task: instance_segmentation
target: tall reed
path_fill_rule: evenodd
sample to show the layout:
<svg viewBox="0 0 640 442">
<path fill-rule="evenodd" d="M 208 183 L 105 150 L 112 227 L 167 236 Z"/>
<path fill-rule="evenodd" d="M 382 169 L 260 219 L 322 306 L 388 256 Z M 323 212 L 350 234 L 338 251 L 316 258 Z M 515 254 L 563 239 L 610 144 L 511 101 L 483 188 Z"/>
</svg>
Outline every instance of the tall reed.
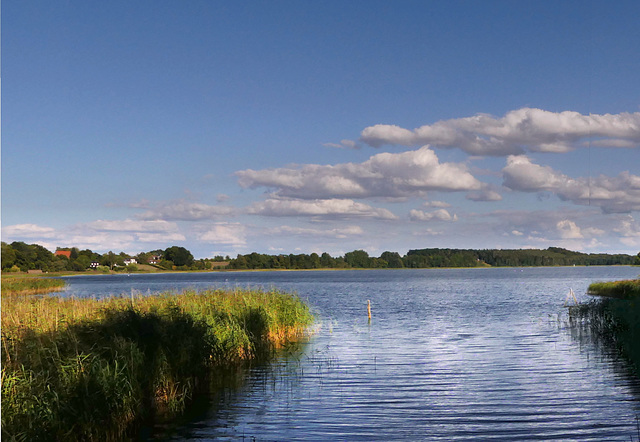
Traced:
<svg viewBox="0 0 640 442">
<path fill-rule="evenodd" d="M 588 289 L 588 293 L 592 295 L 628 299 L 636 297 L 640 297 L 640 279 L 633 280 L 627 280 L 603 282 L 595 282 L 589 285 Z"/>
<path fill-rule="evenodd" d="M 569 308 L 569 322 L 575 327 L 585 328 L 596 341 L 617 352 L 628 359 L 632 364 L 637 374 L 640 375 L 640 299 L 603 298 Z"/>
<path fill-rule="evenodd" d="M 64 280 L 51 278 L 16 275 L 7 275 L 3 274 L 1 281 L 1 291 L 2 295 L 17 294 L 37 294 L 46 293 L 62 289 L 65 285 Z"/>
<path fill-rule="evenodd" d="M 253 358 L 270 355 L 280 346 L 304 336 L 313 319 L 308 308 L 298 297 L 275 291 L 270 292 L 241 290 L 229 292 L 215 290 L 197 293 L 192 291 L 152 296 L 130 296 L 101 299 L 67 299 L 55 297 L 6 296 L 2 298 L 2 437 L 8 440 L 118 440 L 143 420 L 155 414 L 172 415 L 182 412 L 213 367 L 242 363 Z"/>
</svg>

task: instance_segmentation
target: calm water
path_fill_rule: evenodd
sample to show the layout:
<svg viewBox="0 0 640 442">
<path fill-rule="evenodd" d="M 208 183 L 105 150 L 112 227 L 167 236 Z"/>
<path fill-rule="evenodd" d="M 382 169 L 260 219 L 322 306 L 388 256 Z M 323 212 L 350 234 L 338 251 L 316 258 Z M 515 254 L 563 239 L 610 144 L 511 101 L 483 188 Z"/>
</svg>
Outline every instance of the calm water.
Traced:
<svg viewBox="0 0 640 442">
<path fill-rule="evenodd" d="M 565 327 L 563 306 L 569 289 L 573 289 L 581 302 L 590 298 L 584 294 L 589 282 L 637 277 L 640 269 L 629 267 L 572 267 L 564 268 L 503 268 L 481 269 L 213 273 L 71 277 L 66 295 L 82 296 L 212 287 L 264 287 L 295 291 L 311 305 L 318 319 L 318 332 L 301 350 L 265 366 L 255 367 L 238 374 L 232 385 L 211 398 L 207 408 L 184 425 L 160 437 L 176 440 L 400 440 L 558 440 L 593 441 L 638 439 L 636 417 L 639 413 L 640 385 L 625 365 Z M 371 299 L 373 321 L 367 323 L 366 302 Z"/>
</svg>

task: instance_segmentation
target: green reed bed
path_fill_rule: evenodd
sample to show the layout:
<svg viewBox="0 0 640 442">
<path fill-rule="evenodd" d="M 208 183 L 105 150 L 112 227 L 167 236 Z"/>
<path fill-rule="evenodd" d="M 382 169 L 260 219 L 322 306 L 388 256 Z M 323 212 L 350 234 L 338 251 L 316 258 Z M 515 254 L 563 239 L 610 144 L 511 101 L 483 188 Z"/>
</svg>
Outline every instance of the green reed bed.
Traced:
<svg viewBox="0 0 640 442">
<path fill-rule="evenodd" d="M 152 296 L 132 296 L 103 299 L 68 299 L 53 297 L 3 296 L 2 304 L 2 438 L 6 440 L 119 440 L 144 420 L 156 416 L 171 416 L 182 412 L 193 396 L 206 384 L 207 377 L 215 367 L 241 363 L 258 357 L 271 355 L 276 348 L 303 337 L 313 319 L 308 308 L 298 297 L 275 291 L 236 290 L 226 291 L 187 292 Z"/>
<path fill-rule="evenodd" d="M 569 308 L 569 320 L 572 325 L 583 328 L 600 343 L 628 359 L 632 364 L 637 374 L 640 375 L 640 299 L 624 299 L 609 297 L 608 298 L 596 299 L 590 302 Z"/>
<path fill-rule="evenodd" d="M 46 293 L 62 289 L 65 285 L 65 280 L 42 277 L 38 277 L 3 275 L 1 281 L 1 291 L 2 295 L 15 294 L 37 294 Z"/>
<path fill-rule="evenodd" d="M 640 279 L 633 280 L 627 280 L 604 282 L 596 282 L 589 285 L 588 289 L 588 293 L 592 295 L 626 299 L 636 297 L 640 297 Z"/>
</svg>

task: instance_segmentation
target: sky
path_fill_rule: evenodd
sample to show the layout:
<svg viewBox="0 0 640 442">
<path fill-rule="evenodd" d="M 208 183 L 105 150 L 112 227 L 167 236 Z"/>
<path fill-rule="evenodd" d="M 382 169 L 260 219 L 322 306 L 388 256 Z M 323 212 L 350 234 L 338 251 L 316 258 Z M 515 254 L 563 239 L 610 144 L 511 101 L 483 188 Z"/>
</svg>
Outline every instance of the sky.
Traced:
<svg viewBox="0 0 640 442">
<path fill-rule="evenodd" d="M 2 143 L 1 150 L 2 240 L 41 244 L 51 250 L 67 247 L 134 254 L 176 245 L 188 248 L 197 258 L 258 252 L 269 254 L 327 252 L 336 257 L 360 248 L 372 256 L 423 248 L 563 248 L 589 253 L 639 253 L 640 242 L 640 1 L 321 1 L 117 1 L 104 2 L 31 0 L 2 2 Z"/>
</svg>

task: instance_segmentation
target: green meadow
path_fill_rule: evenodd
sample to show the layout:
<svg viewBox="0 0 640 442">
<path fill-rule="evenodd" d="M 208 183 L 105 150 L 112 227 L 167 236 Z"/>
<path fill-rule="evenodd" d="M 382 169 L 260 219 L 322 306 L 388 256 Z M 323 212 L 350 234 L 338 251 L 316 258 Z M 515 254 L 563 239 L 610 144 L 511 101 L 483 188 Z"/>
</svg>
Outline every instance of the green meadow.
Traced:
<svg viewBox="0 0 640 442">
<path fill-rule="evenodd" d="M 216 367 L 244 364 L 255 359 L 272 357 L 280 347 L 305 338 L 313 318 L 307 306 L 296 296 L 276 291 L 237 290 L 231 291 L 212 290 L 203 292 L 166 293 L 153 296 L 131 296 L 100 299 L 68 299 L 48 296 L 2 295 L 2 438 L 6 440 L 118 440 L 135 433 L 137 427 L 150 419 L 174 417 L 183 412 L 195 395 L 205 389 Z"/>
</svg>

